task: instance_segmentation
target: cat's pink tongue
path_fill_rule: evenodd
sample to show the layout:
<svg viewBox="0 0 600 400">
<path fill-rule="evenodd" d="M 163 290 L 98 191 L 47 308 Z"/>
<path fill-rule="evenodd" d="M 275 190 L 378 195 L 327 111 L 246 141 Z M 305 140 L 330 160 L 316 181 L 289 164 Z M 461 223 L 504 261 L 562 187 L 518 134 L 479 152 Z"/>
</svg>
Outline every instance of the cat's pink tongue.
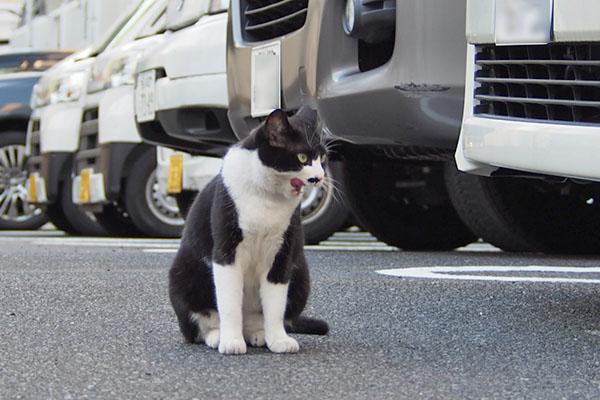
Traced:
<svg viewBox="0 0 600 400">
<path fill-rule="evenodd" d="M 294 188 L 294 191 L 296 195 L 299 195 L 301 193 L 302 189 L 302 188 L 305 184 L 301 179 L 297 178 L 292 178 L 290 181 L 291 186 Z"/>
</svg>

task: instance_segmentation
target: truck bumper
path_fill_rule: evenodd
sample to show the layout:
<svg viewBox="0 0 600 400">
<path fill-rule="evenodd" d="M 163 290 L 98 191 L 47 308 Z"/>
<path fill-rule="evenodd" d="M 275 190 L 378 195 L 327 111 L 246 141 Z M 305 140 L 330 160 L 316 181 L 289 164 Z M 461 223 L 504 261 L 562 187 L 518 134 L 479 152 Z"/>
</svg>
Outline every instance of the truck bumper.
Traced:
<svg viewBox="0 0 600 400">
<path fill-rule="evenodd" d="M 155 90 L 156 108 L 155 112 L 156 118 L 152 121 L 137 122 L 138 130 L 144 141 L 158 145 L 162 145 L 189 152 L 214 156 L 222 156 L 230 145 L 237 141 L 227 118 L 227 85 L 225 73 L 206 76 L 194 76 L 172 80 L 166 77 L 156 79 Z"/>
</svg>

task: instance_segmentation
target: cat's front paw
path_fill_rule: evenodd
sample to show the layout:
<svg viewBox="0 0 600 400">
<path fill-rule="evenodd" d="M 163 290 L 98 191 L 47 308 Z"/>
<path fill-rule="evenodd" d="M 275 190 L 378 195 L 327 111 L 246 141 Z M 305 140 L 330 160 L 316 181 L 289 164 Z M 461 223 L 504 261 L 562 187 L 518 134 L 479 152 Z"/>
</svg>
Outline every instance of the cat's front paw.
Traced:
<svg viewBox="0 0 600 400">
<path fill-rule="evenodd" d="M 277 338 L 276 339 L 267 341 L 267 346 L 269 350 L 275 353 L 295 353 L 299 351 L 299 345 L 297 341 L 289 336 Z"/>
<path fill-rule="evenodd" d="M 231 355 L 245 354 L 247 351 L 247 347 L 246 343 L 244 339 L 222 339 L 221 337 L 218 349 L 221 354 L 233 354 Z"/>
</svg>

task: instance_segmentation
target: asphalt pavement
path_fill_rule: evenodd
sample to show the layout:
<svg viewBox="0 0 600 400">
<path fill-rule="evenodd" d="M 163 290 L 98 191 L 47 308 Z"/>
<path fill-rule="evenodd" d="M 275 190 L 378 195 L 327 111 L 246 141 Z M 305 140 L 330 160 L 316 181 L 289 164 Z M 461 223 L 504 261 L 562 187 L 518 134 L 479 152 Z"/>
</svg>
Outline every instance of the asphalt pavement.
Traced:
<svg viewBox="0 0 600 400">
<path fill-rule="evenodd" d="M 402 252 L 377 244 L 357 252 L 356 238 L 342 238 L 343 245 L 312 247 L 306 253 L 311 266 L 313 287 L 306 314 L 326 319 L 332 329 L 328 336 L 296 335 L 301 347 L 299 354 L 276 355 L 263 348 L 251 348 L 245 356 L 224 356 L 202 345 L 187 345 L 181 337 L 167 295 L 167 272 L 178 241 L 67 238 L 49 232 L 0 234 L 0 399 L 354 399 L 598 399 L 600 381 L 600 258 L 505 254 L 482 243 L 456 252 Z M 384 275 L 382 271 L 413 268 L 432 272 L 411 277 Z M 470 267 L 466 273 L 464 268 L 438 269 L 434 267 Z"/>
</svg>

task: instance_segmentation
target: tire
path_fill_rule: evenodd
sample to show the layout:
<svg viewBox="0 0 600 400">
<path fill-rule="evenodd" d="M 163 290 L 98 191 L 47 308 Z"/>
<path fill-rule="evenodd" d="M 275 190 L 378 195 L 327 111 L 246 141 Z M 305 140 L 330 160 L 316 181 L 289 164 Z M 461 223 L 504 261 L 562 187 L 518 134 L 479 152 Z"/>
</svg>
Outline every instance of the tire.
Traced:
<svg viewBox="0 0 600 400">
<path fill-rule="evenodd" d="M 175 198 L 171 196 L 165 196 L 160 193 L 156 176 L 156 153 L 155 148 L 142 153 L 134 162 L 130 169 L 125 186 L 125 205 L 135 226 L 145 235 L 151 237 L 180 237 L 184 222 L 179 211 Z"/>
<path fill-rule="evenodd" d="M 550 182 L 539 179 L 507 177 L 490 178 L 462 173 L 454 167 L 446 170 L 446 179 L 449 193 L 457 211 L 468 226 L 484 240 L 506 251 L 578 254 L 600 254 L 600 204 L 593 200 L 600 198 L 600 183 L 578 184 L 572 181 L 562 182 Z"/>
<path fill-rule="evenodd" d="M 27 202 L 27 189 L 25 184 L 27 177 L 27 173 L 25 169 L 25 148 L 26 134 L 18 131 L 5 131 L 0 134 L 0 230 L 35 230 L 48 222 L 48 216 L 39 208 Z"/>
<path fill-rule="evenodd" d="M 444 163 L 437 162 L 415 162 L 399 160 L 392 160 L 382 157 L 366 157 L 369 153 L 348 158 L 344 163 L 344 181 L 347 200 L 359 225 L 383 242 L 405 250 L 428 251 L 439 251 L 450 250 L 470 243 L 477 238 L 458 216 L 448 197 L 443 180 Z"/>
<path fill-rule="evenodd" d="M 102 211 L 94 213 L 96 220 L 101 226 L 104 229 L 112 236 L 125 237 L 137 237 L 144 236 L 142 232 L 134 225 L 128 213 L 120 204 L 120 202 L 114 202 L 116 203 L 104 205 Z"/>
<path fill-rule="evenodd" d="M 326 167 L 326 175 L 329 177 L 328 182 L 319 188 L 310 188 L 304 192 L 301 204 L 302 220 L 304 230 L 305 244 L 317 244 L 326 239 L 339 230 L 344 229 L 351 217 L 351 212 L 346 203 L 342 180 L 343 172 L 343 166 L 341 162 L 332 162 Z"/>
<path fill-rule="evenodd" d="M 50 204 L 46 207 L 46 212 L 51 222 L 59 229 L 73 235 L 96 236 L 103 236 L 108 234 L 107 230 L 102 227 L 97 221 L 93 215 L 83 211 L 72 202 L 72 182 L 70 178 L 70 173 L 67 171 L 63 176 L 62 182 L 59 189 L 59 197 L 56 203 Z"/>
</svg>

